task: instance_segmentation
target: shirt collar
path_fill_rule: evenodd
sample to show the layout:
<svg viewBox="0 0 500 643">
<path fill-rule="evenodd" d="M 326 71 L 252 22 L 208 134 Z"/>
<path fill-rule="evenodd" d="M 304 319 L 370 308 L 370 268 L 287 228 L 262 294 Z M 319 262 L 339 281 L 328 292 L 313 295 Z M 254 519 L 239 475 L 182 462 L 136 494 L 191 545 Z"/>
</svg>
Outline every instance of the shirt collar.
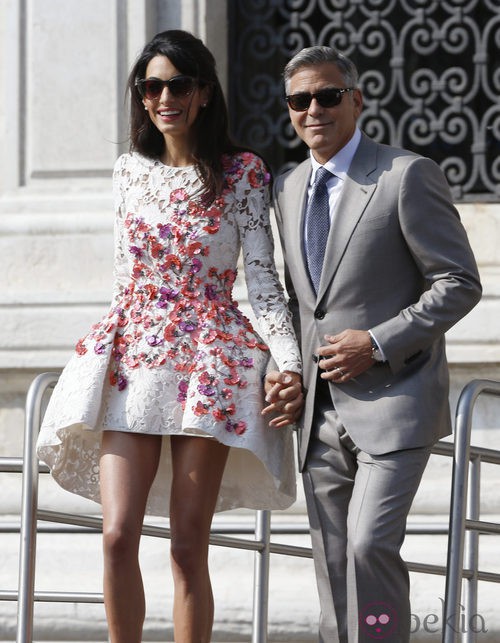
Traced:
<svg viewBox="0 0 500 643">
<path fill-rule="evenodd" d="M 323 166 L 316 160 L 310 151 L 310 158 L 312 167 L 312 171 L 310 179 L 310 185 L 314 183 L 315 176 L 317 171 L 320 167 L 324 167 L 341 179 L 344 180 L 361 139 L 361 133 L 360 128 L 356 127 L 354 134 L 345 146 L 325 163 Z"/>
</svg>

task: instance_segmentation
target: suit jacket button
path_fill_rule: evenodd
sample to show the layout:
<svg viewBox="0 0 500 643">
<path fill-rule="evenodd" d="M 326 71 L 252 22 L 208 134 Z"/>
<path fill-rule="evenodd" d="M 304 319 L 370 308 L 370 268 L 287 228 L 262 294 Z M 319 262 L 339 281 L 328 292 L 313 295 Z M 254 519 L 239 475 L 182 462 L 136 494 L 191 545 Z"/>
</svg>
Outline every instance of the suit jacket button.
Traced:
<svg viewBox="0 0 500 643">
<path fill-rule="evenodd" d="M 326 313 L 324 310 L 320 309 L 319 309 L 315 311 L 314 316 L 317 319 L 321 320 L 325 318 Z"/>
</svg>

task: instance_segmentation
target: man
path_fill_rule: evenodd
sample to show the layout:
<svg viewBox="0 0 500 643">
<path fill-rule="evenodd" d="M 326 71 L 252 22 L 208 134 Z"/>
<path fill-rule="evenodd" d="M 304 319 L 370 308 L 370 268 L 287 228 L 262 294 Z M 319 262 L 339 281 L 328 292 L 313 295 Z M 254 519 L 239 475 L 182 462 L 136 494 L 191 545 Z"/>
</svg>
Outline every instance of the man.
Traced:
<svg viewBox="0 0 500 643">
<path fill-rule="evenodd" d="M 287 289 L 302 350 L 306 398 L 302 424 L 298 433 L 300 470 L 303 474 L 321 608 L 320 639 L 323 643 L 371 641 L 376 638 L 398 643 L 410 640 L 409 582 L 407 569 L 400 555 L 408 512 L 435 441 L 451 432 L 444 334 L 480 300 L 481 288 L 475 260 L 441 169 L 432 161 L 401 149 L 378 144 L 359 131 L 357 121 L 363 106 L 357 71 L 351 61 L 329 46 L 302 49 L 286 66 L 284 75 L 289 114 L 294 129 L 310 150 L 310 158 L 275 181 L 275 210 L 284 254 Z M 301 398 L 296 386 L 274 371 L 267 374 L 267 412 L 279 410 L 281 424 L 297 410 L 293 397 Z"/>
</svg>

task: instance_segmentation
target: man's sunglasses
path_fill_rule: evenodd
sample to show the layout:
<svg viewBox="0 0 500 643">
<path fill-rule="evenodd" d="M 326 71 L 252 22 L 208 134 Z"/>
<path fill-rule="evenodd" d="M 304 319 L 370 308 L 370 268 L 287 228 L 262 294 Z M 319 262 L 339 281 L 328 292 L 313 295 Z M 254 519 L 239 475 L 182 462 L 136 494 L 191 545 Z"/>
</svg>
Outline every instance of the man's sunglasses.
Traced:
<svg viewBox="0 0 500 643">
<path fill-rule="evenodd" d="M 190 95 L 193 91 L 197 83 L 196 79 L 190 76 L 184 75 L 179 75 L 167 80 L 162 80 L 155 78 L 141 79 L 135 80 L 135 85 L 142 97 L 151 100 L 158 99 L 161 95 L 166 86 L 173 97 L 182 97 Z"/>
<path fill-rule="evenodd" d="M 309 108 L 313 98 L 315 98 L 319 105 L 324 108 L 330 108 L 339 105 L 342 99 L 343 94 L 354 90 L 354 88 L 326 88 L 314 93 L 302 92 L 289 95 L 286 96 L 286 100 L 289 106 L 292 110 L 300 112 L 305 111 Z"/>
</svg>

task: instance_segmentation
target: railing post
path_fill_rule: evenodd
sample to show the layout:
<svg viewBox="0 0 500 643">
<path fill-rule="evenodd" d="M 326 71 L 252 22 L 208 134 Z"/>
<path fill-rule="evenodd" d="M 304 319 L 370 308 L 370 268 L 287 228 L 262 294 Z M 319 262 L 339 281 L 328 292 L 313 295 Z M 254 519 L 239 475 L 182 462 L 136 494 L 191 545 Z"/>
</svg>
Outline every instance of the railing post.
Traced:
<svg viewBox="0 0 500 643">
<path fill-rule="evenodd" d="M 455 424 L 454 449 L 448 547 L 447 562 L 448 573 L 446 578 L 445 601 L 443 619 L 443 643 L 454 643 L 458 642 L 459 608 L 461 593 L 465 523 L 465 516 L 467 500 L 468 466 L 470 450 L 470 416 L 472 407 L 470 390 L 467 385 L 462 391 L 457 404 Z"/>
<path fill-rule="evenodd" d="M 31 643 L 33 638 L 33 619 L 37 518 L 38 486 L 38 461 L 36 453 L 36 443 L 41 420 L 41 405 L 44 392 L 49 386 L 57 381 L 58 373 L 43 373 L 36 377 L 32 383 L 27 394 L 25 414 L 25 427 L 23 457 L 22 494 L 20 544 L 17 625 L 17 643 Z"/>
<path fill-rule="evenodd" d="M 271 513 L 267 510 L 256 511 L 255 539 L 261 543 L 261 548 L 255 552 L 254 573 L 253 617 L 252 636 L 252 643 L 267 643 L 268 598 L 269 588 L 270 544 L 270 533 Z"/>
<path fill-rule="evenodd" d="M 465 588 L 466 590 L 464 605 L 465 630 L 463 638 L 464 643 L 474 643 L 477 639 L 476 632 L 471 628 L 472 618 L 477 611 L 477 607 L 479 552 L 479 534 L 477 530 L 468 530 L 466 534 L 465 547 L 465 563 L 468 570 L 471 570 L 472 576 L 467 579 Z M 477 522 L 480 518 L 480 490 L 481 460 L 480 456 L 473 456 L 470 463 L 467 518 Z"/>
<path fill-rule="evenodd" d="M 460 625 L 461 592 L 462 586 L 464 558 L 465 523 L 466 519 L 468 478 L 470 455 L 470 444 L 473 406 L 478 396 L 484 392 L 496 395 L 500 394 L 499 382 L 486 380 L 473 380 L 462 389 L 457 405 L 455 423 L 454 450 L 448 545 L 446 586 L 443 619 L 443 643 L 455 643 L 459 641 Z"/>
</svg>

